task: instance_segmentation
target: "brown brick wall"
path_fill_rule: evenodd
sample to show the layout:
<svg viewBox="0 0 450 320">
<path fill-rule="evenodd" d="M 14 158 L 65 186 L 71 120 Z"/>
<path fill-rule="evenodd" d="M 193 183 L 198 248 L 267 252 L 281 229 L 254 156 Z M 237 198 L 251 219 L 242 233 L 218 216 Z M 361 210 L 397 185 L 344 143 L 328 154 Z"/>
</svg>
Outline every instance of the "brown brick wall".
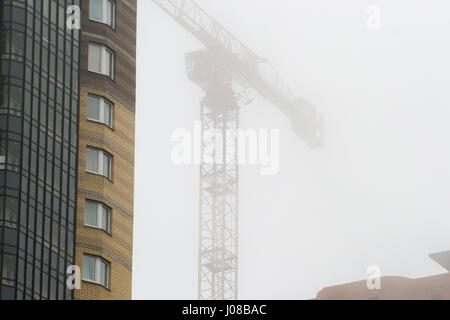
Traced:
<svg viewBox="0 0 450 320">
<path fill-rule="evenodd" d="M 75 299 L 131 299 L 133 220 L 134 172 L 135 100 L 136 44 L 136 0 L 124 0 L 116 1 L 116 23 L 114 29 L 104 24 L 89 20 L 89 0 L 82 0 L 82 29 L 80 53 L 80 103 L 79 158 L 76 248 L 76 264 L 82 268 L 82 257 L 84 253 L 100 256 L 110 262 L 110 284 L 108 289 L 95 284 L 83 282 L 81 290 L 75 291 Z M 90 41 L 105 45 L 114 51 L 115 64 L 114 69 L 114 79 L 88 71 L 88 45 Z M 86 199 L 100 201 L 112 208 L 111 217 L 111 235 L 101 230 L 84 226 L 84 208 Z M 86 120 L 88 92 L 102 96 L 114 103 L 113 118 L 113 128 Z M 101 148 L 113 155 L 112 179 L 87 173 L 85 169 L 86 159 L 86 146 Z"/>
</svg>

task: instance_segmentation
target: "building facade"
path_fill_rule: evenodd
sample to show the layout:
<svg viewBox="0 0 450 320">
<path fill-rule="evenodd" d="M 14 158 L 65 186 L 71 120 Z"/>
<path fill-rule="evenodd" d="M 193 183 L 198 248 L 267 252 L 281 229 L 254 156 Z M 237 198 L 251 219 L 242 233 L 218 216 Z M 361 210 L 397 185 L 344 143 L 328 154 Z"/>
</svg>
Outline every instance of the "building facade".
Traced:
<svg viewBox="0 0 450 320">
<path fill-rule="evenodd" d="M 76 263 L 83 268 L 83 281 L 81 290 L 75 290 L 75 299 L 131 299 L 131 289 L 133 221 L 135 97 L 136 43 L 136 0 L 83 0 L 81 40 L 80 115 L 77 225 L 76 246 Z"/>
<path fill-rule="evenodd" d="M 0 299 L 131 299 L 131 272 L 133 213 L 135 75 L 136 19 L 136 0 L 1 0 L 0 5 L 0 266 Z M 67 268 L 73 265 L 81 267 L 81 289 L 73 290 L 67 286 L 68 277 Z M 76 13 L 72 6 L 81 8 L 81 30 L 71 28 L 67 22 L 70 14 Z"/>
<path fill-rule="evenodd" d="M 395 276 L 385 276 L 378 279 L 370 279 L 370 287 L 367 280 L 333 286 L 322 289 L 316 296 L 316 300 L 450 300 L 450 251 L 444 251 L 430 254 L 429 257 L 439 264 L 442 267 L 448 271 L 447 273 L 420 278 L 413 279 L 405 277 Z"/>
<path fill-rule="evenodd" d="M 370 289 L 367 286 L 367 281 L 360 281 L 324 288 L 318 293 L 315 299 L 320 300 L 450 300 L 450 273 L 442 274 L 428 277 L 413 279 L 405 277 L 390 276 L 380 277 L 380 289 Z"/>
</svg>

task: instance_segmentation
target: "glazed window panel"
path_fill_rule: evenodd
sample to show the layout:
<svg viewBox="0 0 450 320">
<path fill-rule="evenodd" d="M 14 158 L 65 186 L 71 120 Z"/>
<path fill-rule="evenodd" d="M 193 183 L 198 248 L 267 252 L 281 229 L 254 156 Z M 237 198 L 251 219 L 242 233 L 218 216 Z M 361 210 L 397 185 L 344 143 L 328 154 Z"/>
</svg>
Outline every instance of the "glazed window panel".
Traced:
<svg viewBox="0 0 450 320">
<path fill-rule="evenodd" d="M 4 218 L 6 222 L 14 223 L 17 222 L 19 204 L 19 200 L 15 198 L 10 197 L 6 197 L 5 200 L 5 214 Z"/>
<path fill-rule="evenodd" d="M 94 282 L 96 278 L 95 276 L 96 262 L 96 258 L 93 256 L 88 255 L 84 255 L 83 258 L 83 280 L 92 281 Z"/>
<path fill-rule="evenodd" d="M 102 259 L 99 259 L 100 268 L 99 274 L 100 280 L 100 284 L 104 286 L 104 287 L 108 287 L 108 281 L 109 267 L 109 263 L 108 263 Z"/>
<path fill-rule="evenodd" d="M 102 23 L 106 24 L 113 28 L 115 27 L 115 2 L 111 0 L 90 0 L 89 7 L 89 19 Z"/>
<path fill-rule="evenodd" d="M 20 153 L 21 145 L 19 142 L 13 141 L 10 140 L 8 143 L 8 148 L 7 163 L 12 165 L 15 166 L 19 166 L 20 164 Z M 1 164 L 1 159 L 0 162 Z"/>
<path fill-rule="evenodd" d="M 99 96 L 89 94 L 88 98 L 87 109 L 87 116 L 88 120 L 102 123 L 112 128 L 112 110 L 113 106 L 111 102 L 104 98 Z"/>
<path fill-rule="evenodd" d="M 91 200 L 85 200 L 85 225 L 91 227 L 101 229 L 109 233 L 110 227 L 109 220 L 110 222 L 110 217 L 111 209 L 103 203 L 97 201 Z"/>
<path fill-rule="evenodd" d="M 99 171 L 98 152 L 98 150 L 90 148 L 87 148 L 86 157 L 86 169 L 91 172 L 98 173 Z"/>
<path fill-rule="evenodd" d="M 4 283 L 8 284 L 9 285 L 13 285 L 15 284 L 16 272 L 16 257 L 8 254 L 4 254 L 6 255 L 3 255 L 3 269 L 2 276 Z"/>
<path fill-rule="evenodd" d="M 21 144 L 15 141 L 3 139 L 0 138 L 0 169 L 7 169 L 15 171 L 19 170 L 17 168 L 20 164 L 20 152 Z"/>
<path fill-rule="evenodd" d="M 4 86 L 0 86 L 0 108 L 7 108 L 8 106 L 8 92 L 9 90 L 8 85 L 2 85 Z M 0 71 L 0 76 L 1 74 L 1 69 Z M 0 113 L 4 113 L 2 112 L 0 111 Z"/>
<path fill-rule="evenodd" d="M 102 165 L 102 172 L 103 176 L 110 178 L 111 164 L 111 159 L 110 155 L 104 152 L 103 151 L 101 157 L 103 158 L 100 161 Z"/>
<path fill-rule="evenodd" d="M 102 21 L 102 11 L 103 13 L 102 6 L 102 0 L 90 0 L 89 7 L 89 18 L 93 20 L 100 21 Z"/>
<path fill-rule="evenodd" d="M 112 51 L 105 46 L 97 44 L 90 43 L 88 47 L 88 67 L 89 71 L 97 73 L 113 78 L 114 60 L 114 55 Z"/>
<path fill-rule="evenodd" d="M 100 257 L 86 254 L 83 254 L 83 280 L 99 284 L 107 288 L 109 287 L 109 273 L 110 265 L 107 261 Z"/>
<path fill-rule="evenodd" d="M 102 52 L 101 48 L 103 47 L 97 45 L 91 44 L 89 44 L 88 53 L 88 65 L 89 71 L 98 72 L 96 73 L 101 73 L 102 69 L 101 64 L 101 56 Z"/>
<path fill-rule="evenodd" d="M 86 170 L 91 173 L 98 174 L 110 179 L 111 177 L 111 172 L 112 156 L 107 152 L 103 150 L 91 147 L 87 147 L 86 154 Z"/>
<path fill-rule="evenodd" d="M 8 53 L 10 50 L 10 33 L 8 29 L 6 28 L 2 28 L 2 30 L 0 30 L 0 53 Z"/>
<path fill-rule="evenodd" d="M 25 38 L 23 33 L 15 31 L 12 31 L 12 39 L 10 49 L 11 54 L 13 55 L 12 58 L 17 58 L 18 56 L 22 57 L 24 54 L 24 44 Z"/>
<path fill-rule="evenodd" d="M 88 97 L 87 112 L 87 116 L 89 120 L 101 121 L 100 120 L 100 98 L 96 96 L 92 95 L 89 95 Z"/>
<path fill-rule="evenodd" d="M 95 202 L 86 200 L 88 201 L 85 202 L 85 225 L 92 226 L 97 226 L 97 219 L 98 214 L 97 209 L 97 205 Z"/>
<path fill-rule="evenodd" d="M 110 0 L 106 0 L 106 24 L 114 28 L 115 26 L 115 5 L 114 1 Z"/>
<path fill-rule="evenodd" d="M 6 145 L 7 140 L 5 139 L 0 138 L 0 169 L 5 169 L 6 167 L 6 149 L 7 143 Z"/>
<path fill-rule="evenodd" d="M 11 54 L 7 55 L 12 59 L 21 61 L 24 54 L 24 45 L 25 37 L 23 33 L 14 30 L 10 30 L 5 27 L 0 33 L 1 40 L 0 45 L 0 53 L 5 54 Z"/>
</svg>

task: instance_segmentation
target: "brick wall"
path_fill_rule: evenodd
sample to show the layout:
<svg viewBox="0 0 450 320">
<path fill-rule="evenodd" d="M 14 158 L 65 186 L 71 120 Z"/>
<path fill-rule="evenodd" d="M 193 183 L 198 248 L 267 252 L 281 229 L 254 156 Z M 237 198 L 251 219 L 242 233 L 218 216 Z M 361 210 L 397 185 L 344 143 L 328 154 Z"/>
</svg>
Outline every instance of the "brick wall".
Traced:
<svg viewBox="0 0 450 320">
<path fill-rule="evenodd" d="M 82 281 L 82 289 L 75 292 L 75 299 L 131 299 L 133 220 L 134 172 L 134 137 L 135 121 L 134 112 L 106 92 L 85 87 L 81 87 L 80 108 L 79 159 L 77 227 L 76 264 L 82 268 L 82 257 L 84 253 L 100 256 L 110 263 L 110 284 L 108 289 L 102 286 Z M 112 208 L 111 217 L 111 233 L 109 234 L 102 230 L 84 226 L 84 209 L 85 199 L 100 201 Z M 112 129 L 105 125 L 87 120 L 87 101 L 88 93 L 102 96 L 114 103 Z M 86 172 L 86 146 L 103 149 L 113 155 L 112 174 L 112 179 Z"/>
</svg>

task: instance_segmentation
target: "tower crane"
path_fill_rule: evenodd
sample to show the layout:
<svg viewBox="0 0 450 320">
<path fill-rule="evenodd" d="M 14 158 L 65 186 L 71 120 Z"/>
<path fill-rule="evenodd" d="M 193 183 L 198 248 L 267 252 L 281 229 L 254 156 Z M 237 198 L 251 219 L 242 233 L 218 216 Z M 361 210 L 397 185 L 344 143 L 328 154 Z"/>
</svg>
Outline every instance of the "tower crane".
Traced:
<svg viewBox="0 0 450 320">
<path fill-rule="evenodd" d="M 200 166 L 200 203 L 199 226 L 198 296 L 199 300 L 234 300 L 238 298 L 238 185 L 237 136 L 226 136 L 230 129 L 238 129 L 239 121 L 239 104 L 252 102 L 247 91 L 254 91 L 282 111 L 292 122 L 292 130 L 312 148 L 322 147 L 324 139 L 322 115 L 305 99 L 296 97 L 267 60 L 261 58 L 246 46 L 192 0 L 151 0 L 203 44 L 204 49 L 186 54 L 186 69 L 189 79 L 198 85 L 205 93 L 200 105 L 202 134 L 202 162 Z M 221 132 L 222 138 L 219 142 L 217 137 L 206 132 Z M 206 158 L 215 160 L 205 162 Z"/>
</svg>

